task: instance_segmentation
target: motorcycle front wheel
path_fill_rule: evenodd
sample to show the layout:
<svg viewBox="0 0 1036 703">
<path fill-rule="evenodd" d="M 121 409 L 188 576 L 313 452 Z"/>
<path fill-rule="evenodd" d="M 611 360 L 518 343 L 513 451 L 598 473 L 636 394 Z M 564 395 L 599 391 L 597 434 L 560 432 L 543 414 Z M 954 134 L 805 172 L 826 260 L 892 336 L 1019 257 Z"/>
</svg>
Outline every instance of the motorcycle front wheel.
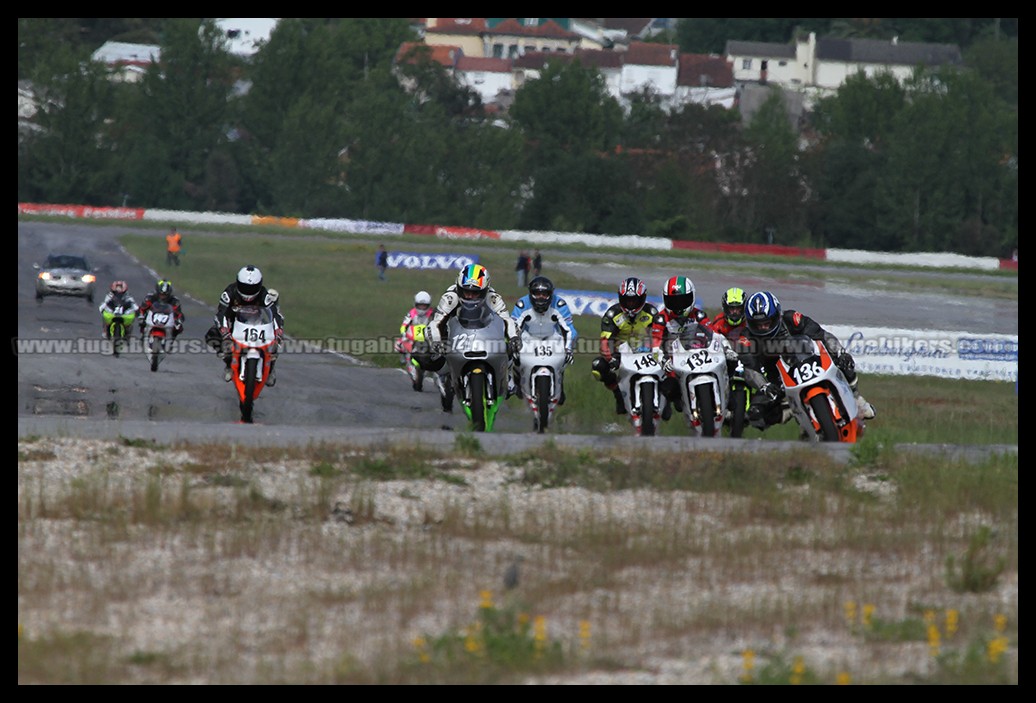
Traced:
<svg viewBox="0 0 1036 703">
<path fill-rule="evenodd" d="M 486 378 L 484 373 L 470 373 L 468 376 L 468 390 L 471 400 L 470 408 L 471 416 L 472 430 L 478 432 L 484 432 L 486 428 Z"/>
<path fill-rule="evenodd" d="M 249 423 L 253 422 L 254 395 L 256 384 L 256 380 L 257 366 L 260 360 L 253 358 L 246 359 L 245 370 L 245 379 L 244 384 L 245 388 L 244 399 L 240 404 L 241 416 L 242 422 Z"/>
<path fill-rule="evenodd" d="M 745 426 L 748 400 L 747 390 L 743 385 L 739 385 L 732 390 L 728 403 L 731 411 L 730 424 L 730 436 L 733 438 L 739 438 L 743 436 Z"/>
<path fill-rule="evenodd" d="M 153 372 L 157 372 L 162 352 L 164 339 L 160 337 L 154 336 L 149 340 L 150 354 L 150 370 Z"/>
<path fill-rule="evenodd" d="M 535 380 L 535 391 L 537 418 L 537 429 L 538 433 L 544 433 L 547 427 L 549 422 L 551 395 L 550 387 L 551 383 L 551 379 L 546 376 L 538 376 Z"/>
<path fill-rule="evenodd" d="M 835 423 L 828 400 L 828 396 L 824 393 L 819 393 L 809 399 L 810 408 L 820 427 L 821 442 L 836 442 L 840 440 L 839 432 Z"/>
<path fill-rule="evenodd" d="M 701 436 L 706 437 L 711 437 L 715 436 L 715 404 L 711 386 L 707 385 L 700 385 L 695 388 L 698 418 L 700 423 L 701 432 Z"/>
<path fill-rule="evenodd" d="M 655 386 L 652 384 L 644 384 L 637 387 L 640 394 L 641 426 L 641 436 L 655 436 L 655 425 L 654 414 L 655 410 L 654 397 L 654 390 Z"/>
</svg>

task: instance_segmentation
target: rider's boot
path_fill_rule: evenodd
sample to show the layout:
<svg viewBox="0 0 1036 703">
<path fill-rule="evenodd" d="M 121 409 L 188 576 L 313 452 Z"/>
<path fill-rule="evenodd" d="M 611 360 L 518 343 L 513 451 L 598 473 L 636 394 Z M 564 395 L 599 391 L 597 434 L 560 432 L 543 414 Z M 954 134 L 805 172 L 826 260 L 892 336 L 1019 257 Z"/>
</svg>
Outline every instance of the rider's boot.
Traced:
<svg viewBox="0 0 1036 703">
<path fill-rule="evenodd" d="M 269 373 L 265 385 L 268 387 L 272 387 L 276 384 L 276 380 L 275 368 L 276 360 L 271 361 Z"/>
<path fill-rule="evenodd" d="M 624 400 L 620 390 L 616 386 L 612 391 L 615 398 L 615 408 L 616 414 L 622 415 L 627 413 Z"/>
<path fill-rule="evenodd" d="M 866 420 L 873 419 L 876 415 L 876 410 L 873 405 L 868 402 L 858 391 L 858 378 L 854 377 L 850 385 L 852 391 L 858 407 L 858 417 Z"/>
<path fill-rule="evenodd" d="M 228 357 L 224 359 L 225 367 L 223 376 L 225 382 L 230 382 L 232 378 L 231 359 Z"/>
</svg>

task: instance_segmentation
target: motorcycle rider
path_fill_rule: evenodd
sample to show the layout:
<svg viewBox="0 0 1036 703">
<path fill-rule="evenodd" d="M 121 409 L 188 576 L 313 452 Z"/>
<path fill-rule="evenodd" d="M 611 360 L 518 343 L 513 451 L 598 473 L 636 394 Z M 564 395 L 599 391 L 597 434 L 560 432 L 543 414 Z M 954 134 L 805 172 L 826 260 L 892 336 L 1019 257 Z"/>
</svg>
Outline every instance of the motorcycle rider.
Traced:
<svg viewBox="0 0 1036 703">
<path fill-rule="evenodd" d="M 663 411 L 663 419 L 668 420 L 673 410 L 682 411 L 682 403 L 681 392 L 677 384 L 671 360 L 664 350 L 664 344 L 674 339 L 678 339 L 687 329 L 696 327 L 700 324 L 707 327 L 710 321 L 707 315 L 702 309 L 695 306 L 695 287 L 691 279 L 685 276 L 672 276 L 663 285 L 663 308 L 653 318 L 651 330 L 651 345 L 653 350 L 662 350 L 663 368 L 666 372 L 666 377 L 660 386 L 669 401 Z"/>
<path fill-rule="evenodd" d="M 782 384 L 778 381 L 777 360 L 792 335 L 804 335 L 825 344 L 834 362 L 844 374 L 856 399 L 862 419 L 870 419 L 876 416 L 875 408 L 858 393 L 858 379 L 853 358 L 836 337 L 811 318 L 795 310 L 784 310 L 778 298 L 768 290 L 751 294 L 745 305 L 746 331 L 738 340 L 737 349 L 745 370 L 744 377 L 747 384 L 756 391 L 749 406 L 748 421 L 760 430 L 791 419 Z"/>
<path fill-rule="evenodd" d="M 554 291 L 554 283 L 544 275 L 538 275 L 528 282 L 528 293 L 519 298 L 511 312 L 511 317 L 517 321 L 524 313 L 530 310 L 543 314 L 552 309 L 565 320 L 571 340 L 571 345 L 567 338 L 566 349 L 570 350 L 566 363 L 572 363 L 572 356 L 579 333 L 572 319 L 572 313 L 567 302 Z M 518 386 L 518 396 L 521 397 L 521 383 L 518 383 L 518 373 L 515 369 L 515 381 Z M 519 323 L 519 332 L 522 327 Z"/>
<path fill-rule="evenodd" d="M 627 277 L 618 286 L 618 302 L 607 309 L 601 318 L 600 353 L 591 363 L 591 375 L 614 394 L 616 414 L 626 414 L 625 402 L 618 387 L 618 379 L 615 372 L 619 365 L 617 347 L 625 341 L 632 344 L 647 343 L 650 338 L 652 322 L 659 311 L 653 304 L 647 303 L 647 289 L 643 281 L 635 277 Z"/>
<path fill-rule="evenodd" d="M 105 310 L 114 313 L 120 306 L 125 314 L 131 311 L 137 311 L 137 305 L 134 299 L 128 292 L 128 284 L 122 280 L 116 280 L 111 283 L 110 288 L 98 310 L 102 313 L 102 335 L 106 340 L 111 338 L 110 326 L 103 318 L 103 314 Z"/>
<path fill-rule="evenodd" d="M 546 276 L 536 276 L 529 284 L 529 293 L 517 302 L 511 314 L 516 323 L 519 334 L 533 325 L 553 323 L 554 329 L 561 334 L 565 342 L 565 365 L 571 364 L 574 358 L 574 344 L 578 335 L 575 329 L 570 310 L 564 299 L 556 295 L 553 283 Z M 522 392 L 518 364 L 514 363 L 514 381 L 517 388 L 517 395 L 521 398 Z M 566 400 L 563 387 L 559 402 L 562 406 Z"/>
<path fill-rule="evenodd" d="M 418 363 L 426 370 L 436 372 L 445 365 L 444 347 L 448 323 L 461 307 L 473 310 L 487 304 L 491 310 L 503 319 L 510 366 L 521 347 L 521 340 L 514 320 L 508 315 L 505 300 L 490 286 L 490 276 L 488 270 L 480 264 L 468 264 L 459 271 L 456 281 L 444 291 L 432 316 L 432 320 L 426 329 L 426 339 L 429 343 L 431 353 L 418 355 Z M 512 372 L 508 372 L 507 398 L 517 393 Z"/>
<path fill-rule="evenodd" d="M 722 314 L 712 319 L 708 325 L 712 330 L 725 336 L 734 345 L 745 329 L 746 325 L 744 310 L 747 295 L 743 289 L 736 287 L 731 287 L 725 291 L 721 299 Z"/>
<path fill-rule="evenodd" d="M 401 336 L 395 341 L 394 348 L 400 355 L 401 363 L 406 364 L 406 352 L 411 349 L 410 329 L 416 325 L 426 325 L 430 323 L 433 312 L 431 308 L 431 295 L 426 291 L 422 290 L 415 294 L 414 305 L 406 314 L 399 329 Z M 415 391 L 422 390 L 421 384 L 415 380 L 412 385 Z"/>
<path fill-rule="evenodd" d="M 182 311 L 180 300 L 174 294 L 174 290 L 170 281 L 164 279 L 157 281 L 154 292 L 147 295 L 141 304 L 138 312 L 139 330 L 142 338 L 145 332 L 147 314 L 155 303 L 161 302 L 171 305 L 174 311 L 174 319 L 173 338 L 178 337 L 183 332 L 184 315 Z"/>
<path fill-rule="evenodd" d="M 240 269 L 234 282 L 228 285 L 221 294 L 214 319 L 214 325 L 206 332 L 205 341 L 216 350 L 219 357 L 225 363 L 224 380 L 228 383 L 232 377 L 231 365 L 232 361 L 230 338 L 237 308 L 243 305 L 259 305 L 271 308 L 277 325 L 275 333 L 276 337 L 275 343 L 270 348 L 270 368 L 266 385 L 272 387 L 276 382 L 275 368 L 279 346 L 284 334 L 284 318 L 279 307 L 279 293 L 275 290 L 266 288 L 263 284 L 263 277 L 260 269 L 253 265 L 246 265 Z"/>
</svg>

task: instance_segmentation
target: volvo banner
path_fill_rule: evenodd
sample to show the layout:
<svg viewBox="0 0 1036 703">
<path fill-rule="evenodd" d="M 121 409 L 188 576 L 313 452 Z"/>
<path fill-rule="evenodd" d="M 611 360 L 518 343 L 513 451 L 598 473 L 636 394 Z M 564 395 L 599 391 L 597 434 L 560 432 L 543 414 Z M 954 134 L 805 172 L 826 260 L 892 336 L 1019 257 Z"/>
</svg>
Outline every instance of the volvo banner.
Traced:
<svg viewBox="0 0 1036 703">
<path fill-rule="evenodd" d="M 434 253 L 394 251 L 388 253 L 387 258 L 388 268 L 420 269 L 443 269 L 450 270 L 459 269 L 470 264 L 479 263 L 479 255 L 474 255 L 451 253 Z"/>
<path fill-rule="evenodd" d="M 576 290 L 567 290 L 557 289 L 556 293 L 566 301 L 573 315 L 591 315 L 600 318 L 610 306 L 618 303 L 618 296 L 616 292 L 609 293 L 598 291 Z M 648 296 L 647 301 L 659 308 L 662 306 L 662 299 L 658 296 Z"/>
</svg>

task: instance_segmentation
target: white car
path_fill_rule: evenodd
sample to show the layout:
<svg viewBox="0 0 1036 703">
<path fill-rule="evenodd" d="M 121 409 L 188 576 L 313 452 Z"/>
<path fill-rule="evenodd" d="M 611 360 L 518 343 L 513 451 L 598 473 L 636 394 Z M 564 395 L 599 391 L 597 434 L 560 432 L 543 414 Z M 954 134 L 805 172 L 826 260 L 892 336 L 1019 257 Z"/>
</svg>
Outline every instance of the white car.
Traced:
<svg viewBox="0 0 1036 703">
<path fill-rule="evenodd" d="M 36 290 L 35 295 L 37 302 L 41 302 L 45 296 L 52 295 L 82 297 L 93 304 L 96 279 L 96 271 L 91 269 L 84 256 L 57 254 L 50 254 L 42 265 L 34 263 L 34 269 L 38 271 L 36 279 Z"/>
</svg>

